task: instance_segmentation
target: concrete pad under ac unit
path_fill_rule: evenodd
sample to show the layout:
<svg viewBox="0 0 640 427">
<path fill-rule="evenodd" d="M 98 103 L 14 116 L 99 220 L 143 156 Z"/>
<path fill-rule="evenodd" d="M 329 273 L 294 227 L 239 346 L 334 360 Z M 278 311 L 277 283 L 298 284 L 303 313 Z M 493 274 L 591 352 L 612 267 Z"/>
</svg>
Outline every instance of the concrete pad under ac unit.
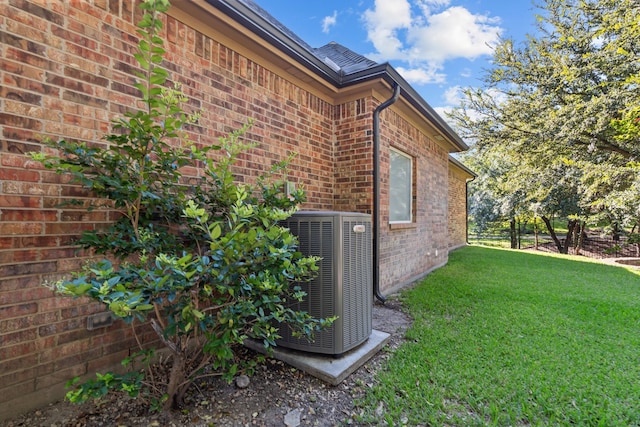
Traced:
<svg viewBox="0 0 640 427">
<path fill-rule="evenodd" d="M 363 365 L 385 346 L 390 339 L 390 334 L 374 329 L 368 339 L 359 346 L 339 356 L 312 353 L 281 347 L 273 347 L 273 357 L 305 372 L 332 385 L 337 385 Z M 246 340 L 245 346 L 255 351 L 266 354 L 266 350 L 261 342 L 253 340 Z"/>
</svg>

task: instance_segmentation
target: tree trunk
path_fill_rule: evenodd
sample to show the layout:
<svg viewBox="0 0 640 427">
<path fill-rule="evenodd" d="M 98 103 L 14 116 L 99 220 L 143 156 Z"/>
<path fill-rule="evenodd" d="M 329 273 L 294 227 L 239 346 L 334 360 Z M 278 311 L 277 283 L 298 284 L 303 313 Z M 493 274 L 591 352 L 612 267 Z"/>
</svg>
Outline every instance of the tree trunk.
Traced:
<svg viewBox="0 0 640 427">
<path fill-rule="evenodd" d="M 516 249 L 518 244 L 517 240 L 516 223 L 515 218 L 510 219 L 510 233 L 511 247 L 512 249 Z"/>
<path fill-rule="evenodd" d="M 539 230 L 537 220 L 538 219 L 534 220 L 534 239 L 535 243 L 534 244 L 535 250 L 538 250 L 539 246 Z"/>
<path fill-rule="evenodd" d="M 155 318 L 150 321 L 152 327 L 160 339 L 170 350 L 172 354 L 172 364 L 166 391 L 167 400 L 163 402 L 162 410 L 167 411 L 178 408 L 182 403 L 182 399 L 184 395 L 186 374 L 186 357 L 183 351 L 181 351 L 180 345 L 166 338 L 161 327 Z"/>
<path fill-rule="evenodd" d="M 517 226 L 517 248 L 520 249 L 521 249 L 522 230 L 523 225 L 518 219 Z"/>
<path fill-rule="evenodd" d="M 586 222 L 579 221 L 578 226 L 577 244 L 575 249 L 576 253 L 576 255 L 580 255 L 582 249 L 584 244 L 584 240 L 586 236 L 586 232 L 585 230 L 586 226 Z"/>
<path fill-rule="evenodd" d="M 545 224 L 549 233 L 557 248 L 560 253 L 563 253 L 563 247 L 562 243 L 557 236 L 549 218 L 545 217 L 547 216 L 542 215 L 541 218 Z"/>
<path fill-rule="evenodd" d="M 171 409 L 176 409 L 180 407 L 182 403 L 182 399 L 184 395 L 183 390 L 181 393 L 181 386 L 185 380 L 185 359 L 183 354 L 177 353 L 172 354 L 173 361 L 167 387 L 167 399 L 163 405 L 163 411 L 167 411 Z"/>
<path fill-rule="evenodd" d="M 636 253 L 636 257 L 640 257 L 640 242 L 636 242 L 638 243 L 635 243 Z M 637 221 L 633 226 L 630 233 L 632 234 L 636 234 L 636 230 L 639 225 Z"/>
<path fill-rule="evenodd" d="M 563 249 L 560 253 L 567 254 L 568 254 L 569 250 L 569 249 L 572 245 L 574 233 L 575 233 L 577 225 L 578 225 L 578 221 L 574 219 L 572 219 L 568 221 L 567 228 L 568 229 Z"/>
</svg>

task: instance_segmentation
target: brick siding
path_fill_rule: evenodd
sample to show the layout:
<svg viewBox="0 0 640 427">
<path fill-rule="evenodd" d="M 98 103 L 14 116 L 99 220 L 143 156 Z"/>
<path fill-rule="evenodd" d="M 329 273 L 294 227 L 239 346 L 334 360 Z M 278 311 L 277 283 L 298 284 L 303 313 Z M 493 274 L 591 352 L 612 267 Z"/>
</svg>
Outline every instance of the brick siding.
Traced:
<svg viewBox="0 0 640 427">
<path fill-rule="evenodd" d="M 42 144 L 45 138 L 79 140 L 101 145 L 112 120 L 139 105 L 134 87 L 136 63 L 132 55 L 136 45 L 135 24 L 142 16 L 133 2 L 112 0 L 72 1 L 9 0 L 0 3 L 0 246 L 0 420 L 62 397 L 66 380 L 112 366 L 137 347 L 131 329 L 120 322 L 92 331 L 86 330 L 86 316 L 103 311 L 103 307 L 84 300 L 56 296 L 43 283 L 52 282 L 82 267 L 91 254 L 73 245 L 82 230 L 97 228 L 114 220 L 114 212 L 105 209 L 89 212 L 82 206 L 59 207 L 63 202 L 78 198 L 88 204 L 90 195 L 83 189 L 70 184 L 68 178 L 46 170 L 27 156 L 29 152 L 47 150 Z M 255 122 L 245 137 L 260 144 L 238 163 L 239 179 L 250 180 L 292 152 L 296 153 L 287 178 L 307 191 L 308 201 L 302 208 L 372 212 L 372 111 L 381 102 L 370 93 L 336 104 L 296 79 L 247 56 L 172 17 L 165 16 L 166 66 L 189 98 L 187 109 L 201 112 L 199 123 L 188 128 L 189 137 L 199 145 L 216 144 L 219 137 L 240 127 L 250 118 Z M 446 262 L 448 242 L 448 153 L 390 108 L 382 113 L 381 288 L 386 293 Z M 389 145 L 413 155 L 416 163 L 415 222 L 408 228 L 394 229 L 388 225 L 386 184 L 388 180 Z M 138 332 L 147 343 L 154 340 L 153 332 L 141 325 Z M 186 170 L 187 174 L 198 175 L 198 170 Z"/>
<path fill-rule="evenodd" d="M 447 181 L 448 155 L 447 151 L 389 107 L 381 113 L 381 169 L 380 186 L 381 190 L 380 247 L 380 286 L 383 291 L 389 292 L 403 287 L 421 277 L 434 268 L 445 263 L 447 258 Z M 388 190 L 389 172 L 389 146 L 398 149 L 412 157 L 414 162 L 413 219 L 412 224 L 389 224 L 388 208 L 389 198 Z"/>
<path fill-rule="evenodd" d="M 448 195 L 449 205 L 448 230 L 449 244 L 449 249 L 454 249 L 466 244 L 467 240 L 467 182 L 472 176 L 459 168 L 455 164 L 450 163 L 448 175 L 449 175 Z"/>
</svg>

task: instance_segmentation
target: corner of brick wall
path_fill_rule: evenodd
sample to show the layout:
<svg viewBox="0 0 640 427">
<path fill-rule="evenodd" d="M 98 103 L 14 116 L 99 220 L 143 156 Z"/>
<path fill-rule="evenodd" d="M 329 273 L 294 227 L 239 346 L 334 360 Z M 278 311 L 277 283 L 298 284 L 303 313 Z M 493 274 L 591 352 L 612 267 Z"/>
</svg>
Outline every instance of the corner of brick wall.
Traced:
<svg viewBox="0 0 640 427">
<path fill-rule="evenodd" d="M 467 186 L 466 182 L 467 176 L 459 172 L 450 164 L 449 169 L 449 183 L 448 187 L 449 191 L 448 197 L 449 201 L 448 224 L 448 229 L 449 249 L 457 248 L 466 244 L 467 238 Z"/>
</svg>

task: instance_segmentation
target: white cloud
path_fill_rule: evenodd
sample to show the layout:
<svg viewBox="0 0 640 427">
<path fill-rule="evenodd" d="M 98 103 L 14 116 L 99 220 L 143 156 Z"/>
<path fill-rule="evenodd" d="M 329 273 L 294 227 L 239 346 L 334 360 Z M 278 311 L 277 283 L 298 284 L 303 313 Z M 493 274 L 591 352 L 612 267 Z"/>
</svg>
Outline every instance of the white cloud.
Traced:
<svg viewBox="0 0 640 427">
<path fill-rule="evenodd" d="M 443 97 L 445 102 L 449 105 L 458 105 L 462 99 L 461 92 L 462 88 L 459 86 L 451 86 L 445 90 Z"/>
<path fill-rule="evenodd" d="M 374 6 L 373 10 L 369 9 L 365 11 L 365 20 L 373 29 L 385 28 L 389 29 L 408 28 L 411 24 L 412 17 L 411 10 L 411 6 L 408 0 L 376 0 Z"/>
<path fill-rule="evenodd" d="M 450 0 L 416 0 L 417 5 L 425 16 L 431 15 L 432 10 L 437 10 L 445 7 L 450 4 Z"/>
<path fill-rule="evenodd" d="M 446 121 L 448 121 L 447 113 L 450 113 L 453 109 L 453 107 L 447 106 L 445 107 L 435 107 L 433 108 L 440 117 Z"/>
<path fill-rule="evenodd" d="M 445 106 L 434 107 L 434 109 L 445 121 L 449 121 L 447 114 L 453 111 L 453 109 L 459 106 L 462 99 L 462 88 L 459 86 L 451 86 L 445 90 L 443 95 L 443 99 Z"/>
<path fill-rule="evenodd" d="M 446 76 L 438 71 L 438 69 L 430 69 L 426 67 L 418 68 L 412 68 L 408 69 L 403 67 L 397 67 L 396 70 L 411 84 L 420 84 L 418 85 L 433 83 L 443 83 Z"/>
<path fill-rule="evenodd" d="M 464 59 L 472 60 L 492 53 L 492 46 L 496 45 L 503 30 L 499 25 L 499 18 L 473 13 L 461 6 L 450 6 L 451 0 L 376 0 L 373 9 L 366 10 L 363 16 L 369 38 L 376 51 L 365 56 L 380 62 L 392 61 L 407 64 L 397 68 L 409 82 L 421 84 L 432 83 L 440 83 L 446 80 L 446 76 L 443 72 L 445 61 Z"/>
<path fill-rule="evenodd" d="M 328 33 L 331 28 L 332 27 L 336 25 L 337 21 L 337 16 L 338 14 L 336 10 L 334 10 L 333 15 L 324 17 L 322 23 L 322 29 L 323 33 Z"/>
<path fill-rule="evenodd" d="M 469 68 L 463 68 L 465 69 L 461 70 L 460 75 L 461 77 L 466 78 L 471 77 L 473 74 L 472 70 Z"/>
<path fill-rule="evenodd" d="M 490 18 L 483 15 L 473 15 L 464 7 L 454 6 L 440 13 L 429 16 L 426 20 L 427 24 L 423 26 L 412 27 L 407 38 L 407 43 L 411 45 L 411 54 L 430 62 L 441 63 L 448 59 L 461 58 L 474 59 L 483 55 L 491 55 L 493 46 L 499 42 L 500 29 L 496 26 L 497 22 L 495 18 Z"/>
<path fill-rule="evenodd" d="M 412 18 L 410 4 L 408 0 L 376 0 L 373 10 L 367 9 L 364 14 L 364 20 L 366 24 L 368 33 L 368 37 L 378 51 L 377 56 L 386 57 L 392 60 L 403 55 L 399 52 L 402 50 L 403 44 L 398 35 L 399 30 L 408 29 L 411 24 Z"/>
</svg>

